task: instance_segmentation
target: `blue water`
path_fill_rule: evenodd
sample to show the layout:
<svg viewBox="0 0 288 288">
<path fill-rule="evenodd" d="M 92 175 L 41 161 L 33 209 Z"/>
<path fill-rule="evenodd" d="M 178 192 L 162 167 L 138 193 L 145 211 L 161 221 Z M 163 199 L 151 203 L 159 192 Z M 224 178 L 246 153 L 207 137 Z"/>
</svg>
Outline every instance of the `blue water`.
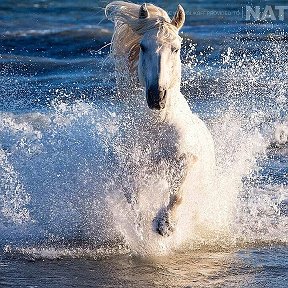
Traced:
<svg viewBox="0 0 288 288">
<path fill-rule="evenodd" d="M 112 215 L 118 186 L 124 185 L 122 178 L 131 177 L 130 167 L 137 165 L 145 171 L 149 163 L 128 158 L 132 155 L 123 153 L 117 158 L 114 149 L 146 142 L 125 131 L 134 125 L 126 114 L 131 113 L 116 95 L 113 62 L 109 55 L 109 46 L 114 26 L 104 18 L 104 7 L 109 1 L 72 0 L 68 1 L 36 0 L 17 1 L 1 0 L 0 5 L 0 231 L 0 287 L 285 287 L 287 282 L 288 200 L 288 63 L 288 10 L 284 20 L 245 21 L 245 5 L 260 5 L 263 12 L 267 1 L 181 1 L 187 14 L 185 25 L 182 30 L 183 44 L 181 55 L 183 65 L 182 90 L 191 107 L 206 123 L 214 138 L 219 179 L 216 189 L 222 189 L 233 202 L 233 212 L 229 223 L 230 235 L 215 234 L 208 238 L 196 233 L 194 240 L 164 255 L 146 255 L 139 239 L 139 249 L 129 245 L 129 235 L 121 235 Z M 172 15 L 176 9 L 175 1 L 153 1 Z M 269 5 L 285 5 L 287 1 L 270 1 Z"/>
</svg>

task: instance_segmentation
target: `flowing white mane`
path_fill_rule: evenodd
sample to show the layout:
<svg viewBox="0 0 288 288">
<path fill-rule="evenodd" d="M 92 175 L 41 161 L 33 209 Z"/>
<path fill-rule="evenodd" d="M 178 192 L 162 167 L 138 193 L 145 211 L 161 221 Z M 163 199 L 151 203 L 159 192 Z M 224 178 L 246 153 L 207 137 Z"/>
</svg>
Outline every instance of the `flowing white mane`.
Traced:
<svg viewBox="0 0 288 288">
<path fill-rule="evenodd" d="M 174 25 L 171 24 L 171 20 L 166 11 L 152 4 L 147 4 L 147 8 L 149 12 L 149 18 L 139 19 L 139 10 L 141 6 L 137 4 L 124 2 L 125 1 L 115 1 L 107 5 L 105 12 L 107 18 L 115 23 L 114 33 L 112 39 L 111 52 L 114 57 L 118 57 L 125 58 L 128 63 L 130 73 L 133 73 L 137 70 L 137 66 L 139 57 L 139 42 L 142 36 L 151 29 L 157 29 L 162 41 L 169 41 L 175 39 L 175 37 L 179 37 L 177 29 Z"/>
</svg>

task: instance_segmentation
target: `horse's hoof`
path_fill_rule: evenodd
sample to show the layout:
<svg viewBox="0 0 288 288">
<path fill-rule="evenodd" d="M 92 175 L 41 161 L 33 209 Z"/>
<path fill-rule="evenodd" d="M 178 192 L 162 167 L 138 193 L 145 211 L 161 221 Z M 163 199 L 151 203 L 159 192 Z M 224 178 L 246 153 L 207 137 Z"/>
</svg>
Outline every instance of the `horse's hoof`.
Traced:
<svg viewBox="0 0 288 288">
<path fill-rule="evenodd" d="M 174 232 L 175 228 L 175 224 L 173 220 L 172 219 L 171 212 L 166 209 L 164 209 L 160 211 L 158 216 L 154 219 L 154 223 L 156 232 L 160 234 L 162 236 L 169 236 Z"/>
</svg>

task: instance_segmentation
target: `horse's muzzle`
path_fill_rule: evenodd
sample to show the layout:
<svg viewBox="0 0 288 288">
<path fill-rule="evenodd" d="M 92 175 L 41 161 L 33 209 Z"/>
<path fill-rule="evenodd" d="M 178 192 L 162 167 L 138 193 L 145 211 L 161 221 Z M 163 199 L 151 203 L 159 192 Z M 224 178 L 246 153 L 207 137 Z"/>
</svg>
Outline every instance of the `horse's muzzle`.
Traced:
<svg viewBox="0 0 288 288">
<path fill-rule="evenodd" d="M 157 110 L 161 110 L 165 108 L 167 97 L 167 90 L 152 87 L 147 90 L 146 95 L 148 107 L 151 109 Z"/>
</svg>

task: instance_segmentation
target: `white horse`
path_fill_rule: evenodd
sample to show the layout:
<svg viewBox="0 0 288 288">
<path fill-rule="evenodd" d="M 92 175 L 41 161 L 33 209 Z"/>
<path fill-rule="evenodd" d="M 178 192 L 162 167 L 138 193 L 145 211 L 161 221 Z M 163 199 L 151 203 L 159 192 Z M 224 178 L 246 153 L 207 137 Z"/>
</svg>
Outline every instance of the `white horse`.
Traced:
<svg viewBox="0 0 288 288">
<path fill-rule="evenodd" d="M 155 230 L 161 235 L 170 235 L 176 228 L 179 207 L 194 193 L 210 193 L 214 170 L 214 146 L 212 138 L 204 123 L 191 111 L 187 102 L 180 91 L 181 77 L 181 63 L 180 58 L 181 38 L 178 34 L 185 21 L 185 13 L 180 4 L 172 20 L 164 10 L 151 4 L 140 5 L 119 1 L 115 1 L 106 6 L 106 16 L 115 23 L 115 29 L 112 41 L 112 53 L 116 60 L 116 69 L 118 73 L 118 84 L 126 88 L 131 89 L 131 83 L 137 82 L 144 89 L 148 107 L 154 111 L 153 116 L 157 118 L 159 123 L 172 127 L 177 131 L 177 149 L 174 156 L 179 162 L 182 170 L 177 180 L 177 187 L 170 190 L 169 200 L 166 206 L 161 209 L 155 218 L 154 225 Z M 163 133 L 169 133 L 169 129 L 163 129 Z"/>
</svg>

